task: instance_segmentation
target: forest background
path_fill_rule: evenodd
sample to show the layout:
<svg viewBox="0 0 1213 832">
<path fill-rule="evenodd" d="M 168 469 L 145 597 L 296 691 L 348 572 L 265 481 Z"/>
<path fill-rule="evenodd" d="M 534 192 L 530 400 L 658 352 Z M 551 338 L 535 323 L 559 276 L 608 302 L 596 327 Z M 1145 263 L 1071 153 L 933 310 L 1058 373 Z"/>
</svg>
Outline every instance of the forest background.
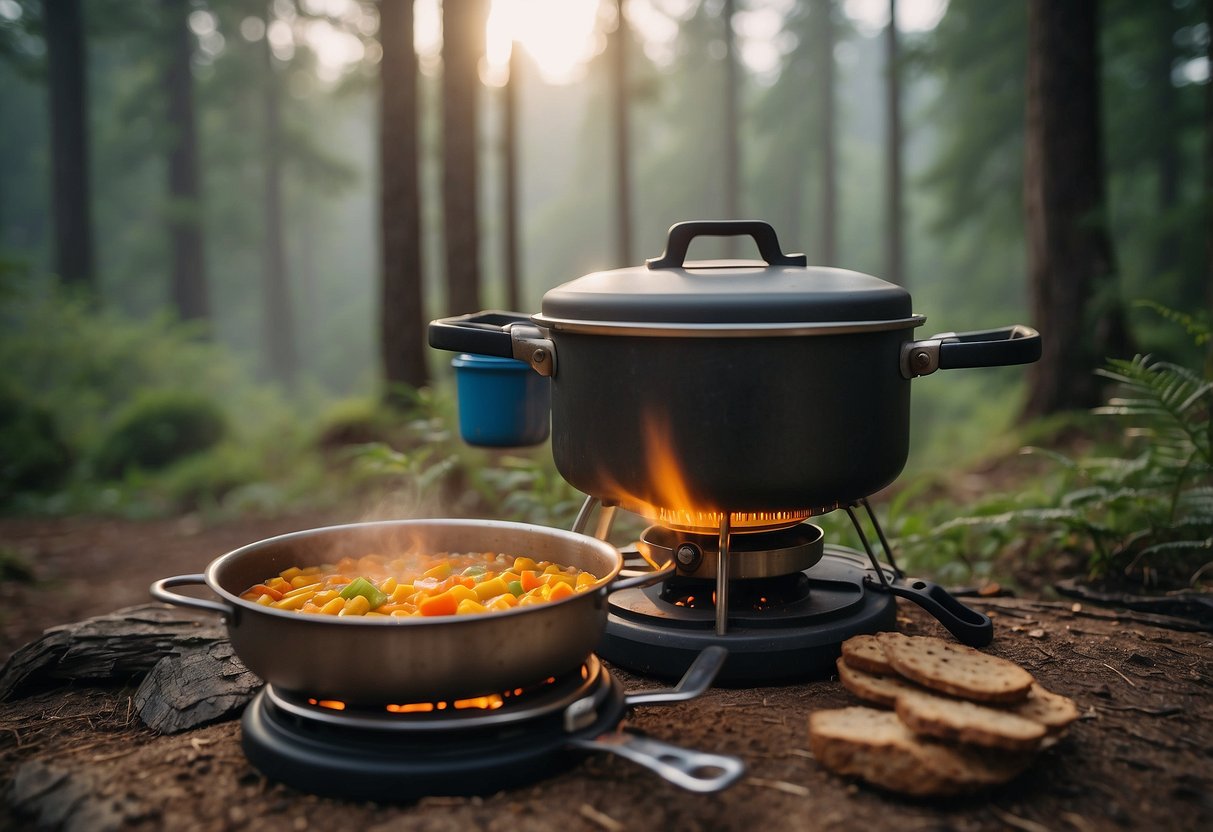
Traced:
<svg viewBox="0 0 1213 832">
<path fill-rule="evenodd" d="M 552 472 L 546 449 L 505 457 L 472 452 L 454 438 L 448 355 L 424 348 L 424 320 L 489 307 L 536 311 L 545 290 L 590 271 L 635 264 L 662 251 L 667 227 L 678 220 L 753 216 L 773 223 L 786 250 L 907 285 L 933 333 L 1035 321 L 1025 171 L 1030 60 L 1050 47 L 1029 24 L 1038 2 L 827 0 L 631 0 L 621 3 L 250 0 L 0 0 L 0 291 L 3 297 L 4 503 L 9 513 L 242 514 L 394 490 L 453 512 L 487 513 L 565 525 L 577 500 Z M 1085 285 L 1068 330 L 1085 351 L 1095 350 L 1104 319 L 1116 319 L 1115 358 L 1140 353 L 1198 369 L 1203 361 L 1213 274 L 1209 265 L 1209 3 L 1195 0 L 1074 2 L 1092 24 L 1091 73 L 1094 109 L 1074 111 L 1093 136 L 1099 200 L 1081 222 L 1104 233 L 1100 279 Z M 1035 419 L 1099 402 L 1072 400 L 1034 406 L 1022 367 L 915 382 L 909 474 L 942 476 L 1059 424 Z M 415 180 L 416 202 L 391 202 L 402 157 Z M 387 292 L 403 280 L 419 308 L 402 319 Z M 1068 385 L 1098 392 L 1090 361 Z M 147 448 L 160 425 L 172 425 L 162 447 Z M 410 267 L 392 259 L 393 244 L 408 251 Z M 704 242 L 696 257 L 726 253 Z"/>
</svg>

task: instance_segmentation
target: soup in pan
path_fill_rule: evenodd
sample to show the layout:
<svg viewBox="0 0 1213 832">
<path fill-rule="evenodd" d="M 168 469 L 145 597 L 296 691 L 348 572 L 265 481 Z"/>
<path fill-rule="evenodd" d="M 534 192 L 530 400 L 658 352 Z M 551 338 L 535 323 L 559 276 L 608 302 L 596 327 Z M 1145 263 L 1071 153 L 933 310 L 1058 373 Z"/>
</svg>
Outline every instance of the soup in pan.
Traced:
<svg viewBox="0 0 1213 832">
<path fill-rule="evenodd" d="M 495 553 L 442 554 L 426 558 L 391 558 L 376 554 L 342 559 L 333 564 L 289 568 L 246 590 L 240 597 L 272 608 L 320 615 L 409 617 L 479 614 L 556 601 L 589 589 L 600 580 L 592 573 L 546 561 Z"/>
</svg>

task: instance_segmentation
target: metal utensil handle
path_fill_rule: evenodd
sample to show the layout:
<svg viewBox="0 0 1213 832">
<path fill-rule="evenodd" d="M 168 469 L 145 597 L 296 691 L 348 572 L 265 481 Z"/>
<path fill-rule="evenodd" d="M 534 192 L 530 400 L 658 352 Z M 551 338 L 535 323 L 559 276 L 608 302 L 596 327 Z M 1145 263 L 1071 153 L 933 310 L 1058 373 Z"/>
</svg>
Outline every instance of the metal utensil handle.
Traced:
<svg viewBox="0 0 1213 832">
<path fill-rule="evenodd" d="M 650 269 L 683 268 L 690 242 L 697 236 L 749 236 L 753 238 L 764 261 L 771 266 L 807 266 L 807 257 L 803 254 L 786 254 L 782 252 L 776 233 L 771 225 L 765 222 L 753 220 L 722 220 L 718 221 L 689 221 L 677 223 L 669 228 L 665 252 L 659 257 L 646 260 L 646 266 Z"/>
<path fill-rule="evenodd" d="M 727 659 L 728 651 L 724 646 L 713 645 L 702 650 L 673 688 L 625 694 L 625 705 L 630 708 L 639 705 L 661 705 L 672 704 L 696 698 L 708 690 Z"/>
<path fill-rule="evenodd" d="M 513 358 L 513 339 L 507 327 L 514 323 L 530 323 L 530 316 L 523 313 L 491 310 L 476 313 L 439 319 L 430 322 L 428 330 L 428 341 L 430 346 L 439 349 L 505 358 Z"/>
<path fill-rule="evenodd" d="M 648 737 L 622 731 L 590 739 L 573 739 L 568 742 L 572 747 L 589 751 L 603 751 L 620 756 L 647 768 L 668 782 L 694 793 L 708 793 L 720 791 L 734 783 L 745 774 L 745 765 L 739 758 L 687 749 Z"/>
<path fill-rule="evenodd" d="M 205 585 L 206 581 L 204 574 L 191 574 L 170 577 L 156 581 L 150 587 L 150 593 L 156 600 L 178 606 L 190 607 L 210 612 L 217 612 L 225 616 L 232 616 L 235 612 L 235 608 L 225 603 L 182 595 L 168 591 L 170 587 L 189 585 Z"/>
</svg>

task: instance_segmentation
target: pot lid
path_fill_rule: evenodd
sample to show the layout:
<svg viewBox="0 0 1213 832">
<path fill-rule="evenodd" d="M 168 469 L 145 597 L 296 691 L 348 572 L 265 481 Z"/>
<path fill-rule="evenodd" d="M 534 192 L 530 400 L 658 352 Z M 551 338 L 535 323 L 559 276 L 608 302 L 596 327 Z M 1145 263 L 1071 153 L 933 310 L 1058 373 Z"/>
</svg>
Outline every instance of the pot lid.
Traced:
<svg viewBox="0 0 1213 832">
<path fill-rule="evenodd" d="M 687 325 L 874 323 L 916 325 L 922 321 L 913 317 L 910 294 L 901 287 L 869 275 L 838 268 L 808 267 L 804 254 L 783 254 L 771 225 L 757 221 L 691 221 L 671 226 L 665 253 L 642 266 L 591 273 L 550 290 L 544 296 L 536 322 L 557 328 L 571 324 L 621 324 L 630 323 Z M 763 260 L 685 261 L 688 245 L 696 236 L 735 236 L 752 236 Z"/>
</svg>

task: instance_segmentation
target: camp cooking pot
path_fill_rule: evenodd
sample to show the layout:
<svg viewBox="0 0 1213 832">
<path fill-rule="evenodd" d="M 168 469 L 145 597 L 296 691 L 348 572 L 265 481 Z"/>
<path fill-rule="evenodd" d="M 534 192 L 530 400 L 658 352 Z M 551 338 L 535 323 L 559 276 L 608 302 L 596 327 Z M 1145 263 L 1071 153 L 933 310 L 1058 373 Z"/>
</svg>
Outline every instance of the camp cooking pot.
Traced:
<svg viewBox="0 0 1213 832">
<path fill-rule="evenodd" d="M 538 314 L 490 311 L 432 321 L 428 341 L 435 348 L 524 360 L 551 382 L 552 451 L 557 469 L 571 485 L 608 503 L 736 512 L 823 510 L 854 502 L 893 482 L 908 456 L 910 380 L 940 369 L 1010 365 L 1034 362 L 1040 355 L 1040 334 L 1023 324 L 986 331 L 943 333 L 916 341 L 912 333 L 926 318 L 914 312 L 906 289 L 869 275 L 836 268 L 808 267 L 804 254 L 784 254 L 772 226 L 759 221 L 694 221 L 670 228 L 665 253 L 644 266 L 592 273 L 547 291 Z M 696 236 L 752 236 L 762 260 L 687 262 L 687 249 Z M 679 476 L 669 477 L 670 461 Z"/>
<path fill-rule="evenodd" d="M 589 536 L 527 524 L 491 520 L 431 519 L 361 523 L 293 532 L 246 545 L 211 561 L 205 573 L 164 578 L 151 585 L 151 594 L 159 601 L 223 614 L 235 653 L 256 676 L 280 689 L 320 698 L 372 704 L 420 702 L 485 695 L 534 684 L 577 668 L 593 652 L 605 631 L 608 593 L 661 580 L 671 571 L 669 567 L 640 576 L 621 577 L 622 557 L 612 545 Z M 565 599 L 492 613 L 431 617 L 341 617 L 299 613 L 258 605 L 239 596 L 250 587 L 293 566 L 304 567 L 369 554 L 407 551 L 443 553 L 498 552 L 553 562 L 591 572 L 600 579 L 588 589 Z M 169 590 L 175 586 L 205 584 L 220 600 L 189 597 Z"/>
</svg>

